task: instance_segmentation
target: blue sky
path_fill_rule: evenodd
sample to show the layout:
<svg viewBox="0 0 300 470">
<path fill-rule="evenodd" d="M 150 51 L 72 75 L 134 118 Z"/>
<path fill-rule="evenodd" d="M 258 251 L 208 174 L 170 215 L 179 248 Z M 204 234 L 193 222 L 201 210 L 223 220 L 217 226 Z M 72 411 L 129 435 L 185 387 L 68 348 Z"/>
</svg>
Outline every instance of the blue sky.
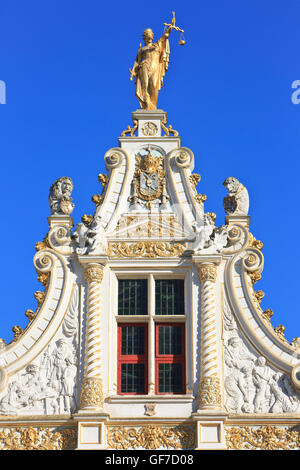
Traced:
<svg viewBox="0 0 300 470">
<path fill-rule="evenodd" d="M 8 342 L 14 337 L 11 328 L 15 325 L 26 326 L 25 309 L 36 309 L 35 291 L 41 289 L 32 261 L 35 251 L 35 243 L 43 239 L 47 232 L 48 200 L 49 187 L 59 176 L 71 176 L 75 186 L 73 193 L 75 208 L 73 215 L 75 224 L 80 221 L 82 214 L 94 212 L 91 196 L 99 193 L 98 173 L 105 172 L 103 157 L 107 150 L 118 145 L 118 136 L 131 122 L 131 112 L 139 108 L 129 76 L 144 29 L 151 26 L 157 39 L 163 33 L 163 22 L 169 22 L 175 9 L 177 24 L 185 30 L 186 46 L 178 46 L 179 35 L 174 31 L 170 39 L 171 53 L 169 67 L 157 106 L 168 113 L 168 122 L 180 133 L 182 145 L 193 149 L 196 161 L 195 171 L 203 176 L 197 190 L 207 195 L 205 210 L 215 212 L 218 226 L 224 223 L 223 198 L 226 194 L 222 183 L 227 176 L 235 176 L 247 186 L 250 197 L 251 233 L 264 243 L 265 266 L 262 279 L 255 287 L 266 292 L 261 307 L 273 309 L 272 325 L 285 325 L 288 341 L 300 335 L 300 319 L 298 302 L 299 230 L 299 182 L 300 106 L 292 103 L 292 82 L 300 79 L 299 42 L 300 0 L 261 0 L 169 1 L 143 6 L 143 2 L 102 2 L 94 0 L 22 0 L 1 1 L 0 33 L 1 51 L 0 79 L 6 83 L 6 104 L 0 106 L 1 198 L 2 228 L 0 232 L 2 252 L 0 336 Z"/>
</svg>

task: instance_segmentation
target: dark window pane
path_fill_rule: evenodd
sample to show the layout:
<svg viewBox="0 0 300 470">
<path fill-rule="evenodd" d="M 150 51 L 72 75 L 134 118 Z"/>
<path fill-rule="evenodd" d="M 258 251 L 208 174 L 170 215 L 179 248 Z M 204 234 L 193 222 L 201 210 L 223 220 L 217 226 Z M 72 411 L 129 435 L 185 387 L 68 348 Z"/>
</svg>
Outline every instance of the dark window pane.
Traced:
<svg viewBox="0 0 300 470">
<path fill-rule="evenodd" d="M 145 336 L 145 326 L 134 326 L 128 325 L 130 326 L 122 326 L 121 355 L 143 355 L 145 346 L 144 342 Z"/>
<path fill-rule="evenodd" d="M 167 280 L 168 279 L 155 280 L 155 315 L 185 315 L 184 302 L 184 280 L 176 279 Z"/>
<path fill-rule="evenodd" d="M 159 385 L 158 389 L 159 393 L 183 393 L 182 386 L 182 364 L 167 364 L 163 363 L 159 365 Z"/>
<path fill-rule="evenodd" d="M 134 393 L 141 394 L 145 393 L 145 364 L 135 364 L 127 363 L 121 365 L 121 393 Z"/>
<path fill-rule="evenodd" d="M 119 280 L 118 285 L 118 315 L 146 315 L 148 312 L 148 303 L 147 280 L 143 279 L 137 280 Z"/>
<path fill-rule="evenodd" d="M 158 349 L 158 355 L 178 355 L 182 354 L 182 327 L 178 326 L 159 326 Z"/>
</svg>

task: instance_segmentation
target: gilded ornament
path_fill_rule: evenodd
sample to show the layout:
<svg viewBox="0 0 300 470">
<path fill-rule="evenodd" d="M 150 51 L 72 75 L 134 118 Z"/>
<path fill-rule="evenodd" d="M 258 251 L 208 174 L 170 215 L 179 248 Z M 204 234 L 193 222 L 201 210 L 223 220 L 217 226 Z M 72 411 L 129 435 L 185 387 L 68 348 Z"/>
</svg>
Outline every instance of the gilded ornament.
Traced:
<svg viewBox="0 0 300 470">
<path fill-rule="evenodd" d="M 36 314 L 33 310 L 29 309 L 28 308 L 25 312 L 25 316 L 28 318 L 29 322 L 33 321 L 35 319 L 36 315 Z"/>
<path fill-rule="evenodd" d="M 205 377 L 200 378 L 199 385 L 198 402 L 199 408 L 221 408 L 221 393 L 220 382 L 219 378 L 215 376 Z"/>
<path fill-rule="evenodd" d="M 142 448 L 148 450 L 153 450 L 162 448 L 171 449 L 192 449 L 195 445 L 195 430 L 193 425 L 163 426 L 151 424 L 139 427 L 113 426 L 107 426 L 107 438 L 108 448 L 121 450 L 136 449 Z"/>
<path fill-rule="evenodd" d="M 42 285 L 46 287 L 47 285 L 50 273 L 39 273 L 37 279 L 38 281 L 42 283 Z"/>
<path fill-rule="evenodd" d="M 162 195 L 163 191 L 163 184 L 165 176 L 165 172 L 163 168 L 163 157 L 154 157 L 151 153 L 149 149 L 147 154 L 143 160 L 139 154 L 136 158 L 137 162 L 137 167 L 134 176 L 133 182 L 136 194 L 139 198 L 148 202 L 157 199 Z"/>
<path fill-rule="evenodd" d="M 215 282 L 217 277 L 217 269 L 215 265 L 213 264 L 209 264 L 201 266 L 198 268 L 198 272 L 199 278 L 202 283 L 206 281 Z"/>
<path fill-rule="evenodd" d="M 207 196 L 204 194 L 197 194 L 195 197 L 195 201 L 200 204 L 204 204 L 202 203 L 205 202 L 207 200 Z"/>
<path fill-rule="evenodd" d="M 26 427 L 10 427 L 0 432 L 0 450 L 72 450 L 76 448 L 76 429 L 74 428 L 61 427 L 53 429 L 42 427 L 35 428 L 30 426 Z"/>
<path fill-rule="evenodd" d="M 167 128 L 167 118 L 164 118 L 161 122 L 161 127 L 165 133 L 166 136 L 170 136 L 168 135 L 173 134 L 174 137 L 177 137 L 179 135 L 178 131 L 174 130 L 170 124 Z"/>
<path fill-rule="evenodd" d="M 93 217 L 92 215 L 84 214 L 81 218 L 81 220 L 85 226 L 87 226 L 93 221 Z"/>
<path fill-rule="evenodd" d="M 15 342 L 19 339 L 23 332 L 23 330 L 20 326 L 17 325 L 15 326 L 12 327 L 13 334 L 14 332 L 14 337 L 12 341 L 11 342 L 11 343 Z"/>
<path fill-rule="evenodd" d="M 85 282 L 88 284 L 93 283 L 91 282 L 101 283 L 101 282 L 103 278 L 103 266 L 99 265 L 90 265 L 85 268 L 84 275 Z"/>
<path fill-rule="evenodd" d="M 40 251 L 49 247 L 48 246 L 44 241 L 40 241 L 42 242 L 37 242 L 35 245 L 35 247 L 36 251 Z"/>
<path fill-rule="evenodd" d="M 80 403 L 82 408 L 91 407 L 102 408 L 104 403 L 103 390 L 102 379 L 95 377 L 91 378 L 84 378 L 81 385 L 81 392 Z"/>
<path fill-rule="evenodd" d="M 182 256 L 186 248 L 185 243 L 180 243 L 158 242 L 147 241 L 143 242 L 130 243 L 126 242 L 114 243 L 109 243 L 108 252 L 110 257 L 125 258 L 146 258 L 169 257 L 177 257 Z"/>
<path fill-rule="evenodd" d="M 128 128 L 121 133 L 121 137 L 126 137 L 127 133 L 128 134 L 132 137 L 138 128 L 138 122 L 137 120 L 133 120 L 133 126 L 132 128 L 129 124 Z"/>
<path fill-rule="evenodd" d="M 271 318 L 273 315 L 273 310 L 271 309 L 265 309 L 267 310 L 263 311 L 262 316 L 268 323 L 271 323 Z"/>
<path fill-rule="evenodd" d="M 285 337 L 285 327 L 283 325 L 279 325 L 274 329 L 276 330 L 274 330 L 279 339 L 283 341 L 283 342 L 287 342 L 287 341 Z"/>
<path fill-rule="evenodd" d="M 254 239 L 252 242 L 252 246 L 258 249 L 258 250 L 262 250 L 263 246 L 263 243 L 259 240 Z"/>
<path fill-rule="evenodd" d="M 103 195 L 93 195 L 91 199 L 92 199 L 92 201 L 96 206 L 97 207 L 101 204 L 103 199 L 102 196 Z"/>
<path fill-rule="evenodd" d="M 260 280 L 261 280 L 262 277 L 260 273 L 258 272 L 260 271 L 255 271 L 251 273 L 249 273 L 252 284 L 254 284 Z"/>
<path fill-rule="evenodd" d="M 202 204 L 203 204 L 203 202 L 207 200 L 207 196 L 203 194 L 198 194 L 197 191 L 196 187 L 197 185 L 200 181 L 201 180 L 201 176 L 198 174 L 192 174 L 190 177 L 190 181 L 192 185 L 194 193 L 194 198 L 197 203 Z M 213 214 L 212 212 L 211 214 Z"/>
<path fill-rule="evenodd" d="M 103 195 L 105 191 L 108 181 L 108 175 L 104 174 L 99 174 L 98 177 L 98 182 L 101 183 L 103 189 L 101 195 L 97 195 L 97 194 L 92 196 L 92 202 L 95 203 L 96 207 L 98 207 L 103 201 Z"/>
<path fill-rule="evenodd" d="M 262 290 L 258 290 L 254 295 L 257 302 L 260 304 L 265 295 L 265 294 Z"/>
<path fill-rule="evenodd" d="M 143 135 L 148 136 L 153 136 L 157 134 L 158 130 L 156 124 L 150 121 L 150 122 L 145 122 L 141 129 Z"/>
<path fill-rule="evenodd" d="M 37 291 L 34 294 L 34 298 L 36 299 L 38 303 L 38 307 L 40 307 L 40 306 L 43 302 L 45 298 L 45 292 Z"/>
<path fill-rule="evenodd" d="M 254 427 L 246 426 L 226 427 L 226 437 L 227 449 L 232 450 L 294 450 L 299 449 L 300 441 L 300 431 L 292 428 L 269 425 Z"/>
</svg>

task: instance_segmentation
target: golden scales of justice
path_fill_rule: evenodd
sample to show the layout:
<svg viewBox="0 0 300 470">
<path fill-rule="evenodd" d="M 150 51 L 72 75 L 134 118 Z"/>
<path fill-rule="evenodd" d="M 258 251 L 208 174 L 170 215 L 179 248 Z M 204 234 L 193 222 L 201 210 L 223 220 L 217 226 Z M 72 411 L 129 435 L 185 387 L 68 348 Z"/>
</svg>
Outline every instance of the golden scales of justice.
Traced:
<svg viewBox="0 0 300 470">
<path fill-rule="evenodd" d="M 173 26 L 171 27 L 181 33 L 180 36 L 178 43 L 180 45 L 185 45 L 186 43 L 184 36 L 184 30 L 179 28 L 180 27 L 175 26 L 175 13 L 174 11 L 172 12 L 173 18 L 172 22 L 171 24 L 163 23 L 163 25 L 166 31 L 167 27 Z"/>
</svg>

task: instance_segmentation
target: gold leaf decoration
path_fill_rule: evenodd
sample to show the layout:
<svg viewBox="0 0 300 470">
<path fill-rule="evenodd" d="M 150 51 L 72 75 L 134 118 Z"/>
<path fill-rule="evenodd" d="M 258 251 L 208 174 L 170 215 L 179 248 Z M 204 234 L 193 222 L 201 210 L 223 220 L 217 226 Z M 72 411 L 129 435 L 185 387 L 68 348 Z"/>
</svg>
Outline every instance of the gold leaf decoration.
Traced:
<svg viewBox="0 0 300 470">
<path fill-rule="evenodd" d="M 171 257 L 182 256 L 186 248 L 185 243 L 181 243 L 177 242 L 173 243 L 165 242 L 154 242 L 144 241 L 146 242 L 126 243 L 128 242 L 113 243 L 109 243 L 108 253 L 110 257 L 123 258 L 148 258 L 167 257 Z"/>
<path fill-rule="evenodd" d="M 26 427 L 13 427 L 0 431 L 0 450 L 68 450 L 76 448 L 76 428 L 60 428 L 54 429 L 38 427 L 38 428 L 28 426 Z"/>
<path fill-rule="evenodd" d="M 299 429 L 268 425 L 255 427 L 240 426 L 236 427 L 230 427 L 226 428 L 226 436 L 227 448 L 233 450 L 287 450 L 298 449 L 300 444 L 300 434 Z"/>
<path fill-rule="evenodd" d="M 171 427 L 165 426 L 161 426 L 153 424 L 148 425 L 135 428 L 136 427 L 115 426 L 108 426 L 108 432 L 107 436 L 108 448 L 123 450 L 142 448 L 148 450 L 152 450 L 160 448 L 175 449 L 190 449 L 194 447 L 195 443 L 195 431 L 193 425 L 180 425 Z"/>
</svg>

